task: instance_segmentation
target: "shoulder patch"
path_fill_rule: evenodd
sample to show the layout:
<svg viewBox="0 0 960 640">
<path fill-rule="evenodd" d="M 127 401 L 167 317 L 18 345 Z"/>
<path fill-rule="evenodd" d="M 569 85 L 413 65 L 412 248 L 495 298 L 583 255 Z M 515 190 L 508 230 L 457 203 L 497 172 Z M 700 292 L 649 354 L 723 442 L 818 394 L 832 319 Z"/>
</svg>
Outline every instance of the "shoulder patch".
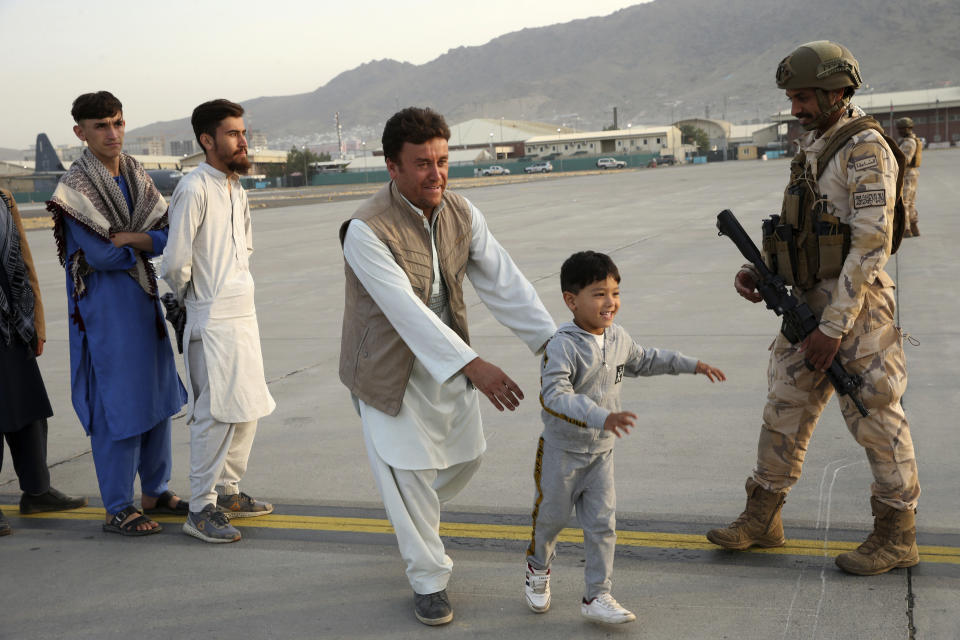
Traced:
<svg viewBox="0 0 960 640">
<path fill-rule="evenodd" d="M 857 209 L 886 205 L 885 189 L 883 189 L 854 193 L 854 208 Z"/>
<path fill-rule="evenodd" d="M 854 168 L 858 171 L 877 166 L 877 156 L 871 156 L 869 157 L 859 159 L 854 162 Z"/>
</svg>

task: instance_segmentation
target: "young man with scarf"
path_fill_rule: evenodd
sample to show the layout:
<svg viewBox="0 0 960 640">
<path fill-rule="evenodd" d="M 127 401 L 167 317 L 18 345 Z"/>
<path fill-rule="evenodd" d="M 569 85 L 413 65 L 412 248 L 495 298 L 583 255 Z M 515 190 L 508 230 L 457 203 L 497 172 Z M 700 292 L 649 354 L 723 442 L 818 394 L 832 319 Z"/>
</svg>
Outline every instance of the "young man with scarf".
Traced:
<svg viewBox="0 0 960 640">
<path fill-rule="evenodd" d="M 185 533 L 212 544 L 238 541 L 242 534 L 229 523 L 229 518 L 261 516 L 273 512 L 272 504 L 256 500 L 238 488 L 246 469 L 259 419 L 273 412 L 275 404 L 265 381 L 249 256 L 253 252 L 250 207 L 238 177 L 250 168 L 242 106 L 221 98 L 197 106 L 190 119 L 200 146 L 205 150 L 205 161 L 180 181 L 170 201 L 170 238 L 163 255 L 162 274 L 187 313 L 182 346 L 190 395 L 187 413 L 191 431 L 191 490 L 190 513 L 183 527 Z"/>
<path fill-rule="evenodd" d="M 87 504 L 86 498 L 65 496 L 50 485 L 50 475 L 46 460 L 47 442 L 47 418 L 53 414 L 36 359 L 43 351 L 45 339 L 45 324 L 38 280 L 16 202 L 8 191 L 0 190 L 0 382 L 0 469 L 2 469 L 4 439 L 8 445 L 21 489 L 20 512 L 24 514 L 79 508 Z M 11 528 L 0 511 L 0 536 L 10 535 Z"/>
<path fill-rule="evenodd" d="M 60 180 L 47 207 L 53 215 L 59 259 L 65 267 L 68 299 L 72 398 L 75 411 L 90 439 L 101 495 L 107 513 L 103 531 L 139 537 L 161 531 L 160 525 L 133 507 L 134 477 L 139 474 L 144 512 L 186 514 L 188 505 L 167 488 L 172 466 L 171 419 L 186 402 L 186 394 L 177 373 L 157 291 L 156 273 L 149 259 L 160 255 L 167 242 L 167 205 L 140 164 L 122 151 L 125 124 L 120 101 L 107 91 L 80 95 L 73 103 L 74 132 L 88 147 Z"/>
</svg>

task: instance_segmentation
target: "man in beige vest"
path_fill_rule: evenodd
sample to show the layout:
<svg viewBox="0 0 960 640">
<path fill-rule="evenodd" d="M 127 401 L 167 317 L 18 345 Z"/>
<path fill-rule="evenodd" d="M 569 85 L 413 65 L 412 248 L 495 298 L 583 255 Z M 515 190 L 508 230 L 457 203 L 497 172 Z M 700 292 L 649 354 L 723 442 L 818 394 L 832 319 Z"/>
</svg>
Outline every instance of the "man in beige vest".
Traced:
<svg viewBox="0 0 960 640">
<path fill-rule="evenodd" d="M 465 275 L 489 310 L 534 352 L 539 352 L 556 328 L 532 286 L 489 231 L 482 213 L 464 197 L 447 191 L 449 130 L 442 116 L 431 110 L 411 107 L 394 114 L 385 125 L 382 142 L 391 181 L 367 201 L 341 227 L 340 236 L 345 258 L 345 304 L 339 378 L 349 389 L 361 419 L 368 457 L 415 594 L 415 615 L 427 625 L 447 624 L 454 616 L 445 590 L 453 567 L 439 536 L 440 505 L 456 496 L 478 469 L 485 445 L 480 416 L 478 390 L 499 410 L 516 408 L 524 393 L 499 367 L 480 358 L 470 346 L 462 284 Z"/>
<path fill-rule="evenodd" d="M 922 143 L 913 132 L 914 122 L 910 117 L 898 118 L 895 123 L 899 137 L 899 147 L 904 156 L 905 163 L 904 182 L 902 192 L 902 197 L 907 216 L 908 226 L 904 233 L 905 237 L 919 236 L 918 223 L 918 212 L 916 206 L 916 198 L 918 186 L 919 169 L 922 156 Z"/>
</svg>

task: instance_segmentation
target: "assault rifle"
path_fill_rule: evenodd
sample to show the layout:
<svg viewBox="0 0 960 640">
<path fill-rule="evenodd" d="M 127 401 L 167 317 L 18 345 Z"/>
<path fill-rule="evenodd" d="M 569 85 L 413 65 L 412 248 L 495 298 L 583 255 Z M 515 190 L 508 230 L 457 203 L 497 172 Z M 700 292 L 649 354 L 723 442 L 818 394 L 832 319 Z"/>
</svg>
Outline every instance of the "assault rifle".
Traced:
<svg viewBox="0 0 960 640">
<path fill-rule="evenodd" d="M 760 277 L 757 283 L 757 288 L 767 307 L 783 318 L 781 332 L 791 344 L 799 344 L 819 326 L 819 320 L 807 304 L 794 297 L 788 290 L 784 279 L 770 270 L 767 266 L 758 248 L 748 235 L 730 210 L 725 210 L 717 215 L 717 227 L 720 235 L 729 237 L 743 255 L 759 273 Z M 863 383 L 861 376 L 848 373 L 835 357 L 826 373 L 826 375 L 839 395 L 848 395 L 861 414 L 866 417 L 869 413 L 862 403 L 858 395 Z M 808 368 L 813 368 L 810 363 L 806 362 Z"/>
</svg>

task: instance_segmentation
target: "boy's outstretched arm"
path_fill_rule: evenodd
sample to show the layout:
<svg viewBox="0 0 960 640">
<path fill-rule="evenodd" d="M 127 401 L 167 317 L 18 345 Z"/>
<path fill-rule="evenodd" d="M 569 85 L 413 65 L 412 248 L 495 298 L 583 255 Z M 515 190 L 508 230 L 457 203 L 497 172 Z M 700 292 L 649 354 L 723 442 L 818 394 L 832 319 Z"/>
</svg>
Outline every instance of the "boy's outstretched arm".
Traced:
<svg viewBox="0 0 960 640">
<path fill-rule="evenodd" d="M 697 361 L 695 374 L 702 374 L 707 376 L 711 382 L 722 381 L 726 381 L 726 376 L 721 370 L 701 361 Z"/>
</svg>

